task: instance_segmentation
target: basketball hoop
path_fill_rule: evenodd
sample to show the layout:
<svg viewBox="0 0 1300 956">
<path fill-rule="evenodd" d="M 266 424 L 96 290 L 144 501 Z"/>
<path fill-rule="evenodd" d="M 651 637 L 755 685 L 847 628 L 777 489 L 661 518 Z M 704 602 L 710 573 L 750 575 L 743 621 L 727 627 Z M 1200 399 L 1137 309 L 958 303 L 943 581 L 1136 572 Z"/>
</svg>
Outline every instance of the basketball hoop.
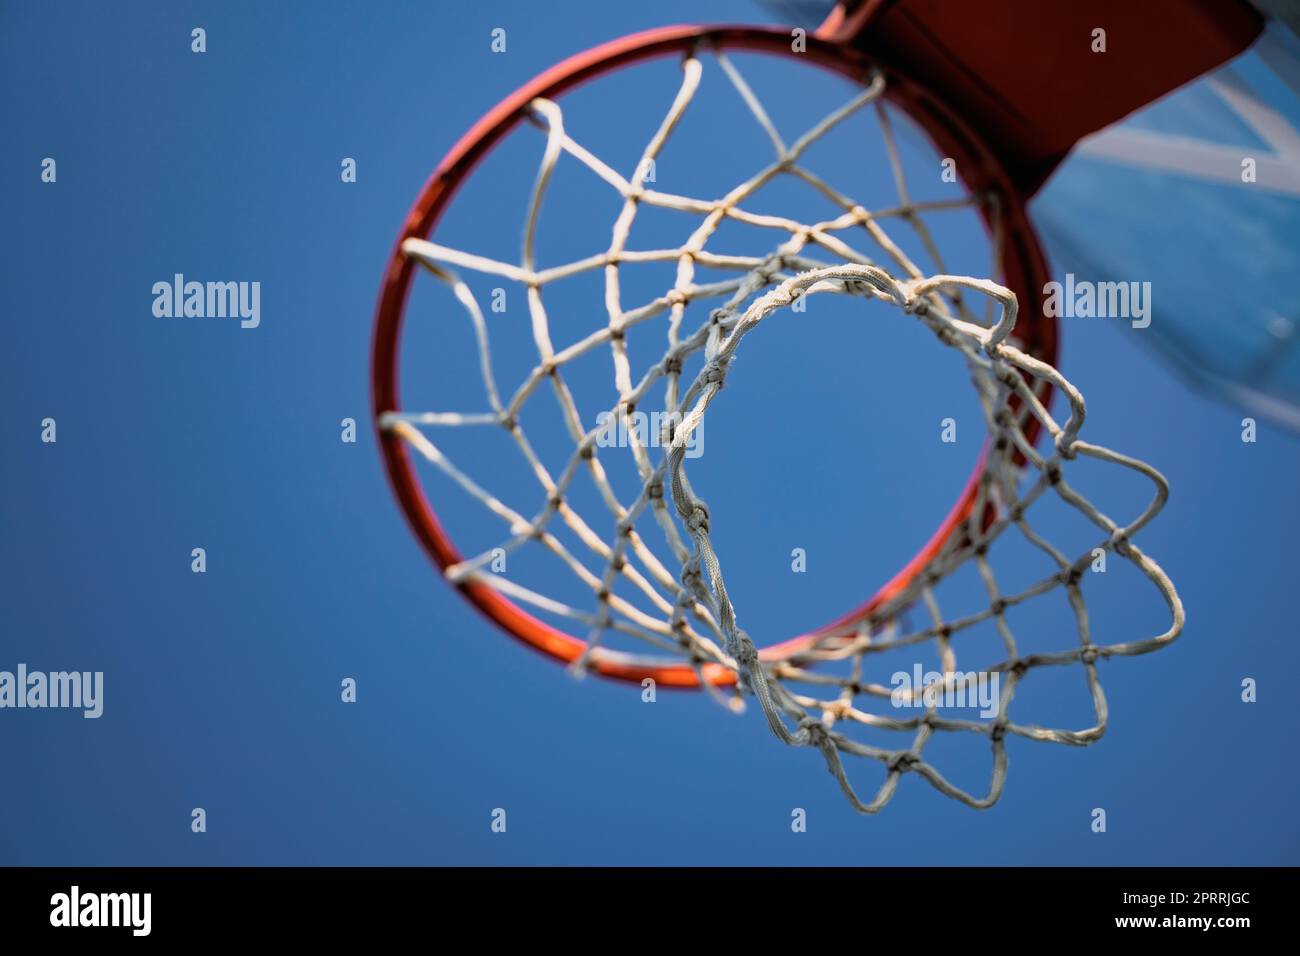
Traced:
<svg viewBox="0 0 1300 956">
<path fill-rule="evenodd" d="M 530 647 L 577 669 L 621 680 L 704 690 L 732 708 L 752 694 L 780 740 L 819 749 L 854 809 L 873 813 L 890 800 L 902 772 L 915 772 L 948 795 L 977 808 L 996 803 L 1005 777 L 1007 735 L 1081 745 L 1101 737 L 1107 712 L 1096 669 L 1098 659 L 1145 653 L 1174 641 L 1183 626 L 1182 604 L 1166 574 L 1132 539 L 1163 508 L 1168 484 L 1155 468 L 1079 438 L 1085 412 L 1081 394 L 1056 370 L 1058 331 L 1040 305 L 1049 273 L 1024 205 L 1045 167 L 1019 151 L 1009 167 L 986 131 L 999 128 L 989 117 L 950 110 L 946 90 L 927 88 L 858 38 L 866 24 L 842 15 L 796 50 L 789 31 L 744 27 L 670 27 L 623 38 L 573 57 L 530 82 L 477 122 L 434 171 L 407 218 L 385 275 L 373 342 L 373 404 L 383 456 L 398 500 L 420 541 L 451 584 L 490 619 Z M 921 323 L 965 360 L 990 434 L 959 499 L 921 550 L 863 603 L 806 632 L 757 650 L 739 626 L 712 543 L 714 517 L 689 482 L 684 448 L 721 388 L 742 339 L 766 317 L 816 294 L 887 302 Z M 654 159 L 690 105 L 708 57 L 772 139 L 776 159 L 716 201 L 660 193 L 610 167 L 564 129 L 563 94 L 641 61 L 681 56 L 682 84 L 641 161 Z M 902 221 L 928 241 L 923 219 L 933 208 L 910 198 L 893 143 L 885 103 L 909 116 L 960 171 L 970 207 L 982 217 L 1001 270 L 997 280 L 919 271 L 888 237 L 882 221 Z M 960 631 L 977 622 L 995 622 L 1008 654 L 987 668 L 1006 677 L 995 718 L 983 723 L 947 718 L 930 705 L 922 716 L 899 719 L 859 710 L 858 699 L 881 695 L 863 674 L 863 662 L 883 650 L 932 640 L 951 683 Z M 491 407 L 482 412 L 403 410 L 398 385 L 403 320 L 412 284 L 422 269 L 450 287 L 473 324 Z M 529 122 L 541 130 L 544 151 L 526 220 L 523 261 L 507 264 L 436 242 L 437 225 L 461 186 L 508 133 Z M 1093 554 L 1066 555 L 1034 532 L 1027 512 L 1049 494 L 1075 509 L 1099 530 L 1097 546 L 1134 564 L 1170 610 L 1170 625 L 1162 632 L 1106 644 L 1092 640 L 1079 581 Z M 598 428 L 587 429 L 563 383 L 565 363 L 598 347 L 612 350 L 619 385 L 606 410 L 618 419 L 664 391 L 664 412 L 677 416 L 662 455 L 632 443 L 642 489 L 634 502 L 619 501 L 602 484 Z M 412 454 L 436 468 L 508 525 L 503 550 L 537 547 L 574 572 L 591 593 L 595 610 L 581 610 L 484 570 L 491 550 L 458 548 L 428 500 Z M 542 271 L 531 261 L 538 209 L 557 162 L 580 162 L 622 196 L 625 212 L 589 259 Z M 847 116 L 874 109 L 889 149 L 900 204 L 888 213 L 866 210 L 800 165 L 805 148 Z M 616 287 L 618 271 L 651 260 L 677 263 L 678 279 L 660 298 L 637 309 L 608 305 L 606 321 L 572 344 L 552 345 L 543 299 L 546 286 L 584 271 L 604 270 Z M 737 50 L 794 60 L 841 74 L 860 91 L 787 145 L 729 55 Z M 436 428 L 466 426 L 503 427 L 540 480 L 544 503 L 531 518 L 496 498 L 480 479 L 455 465 L 429 436 Z M 493 377 L 489 331 L 459 269 L 493 275 L 527 289 L 538 357 L 532 372 L 512 395 L 500 392 Z M 1012 722 L 1008 710 L 1015 686 L 1035 667 L 1079 665 L 1085 672 L 1097 723 L 1076 731 Z M 1151 482 L 1152 500 L 1136 517 L 1117 523 L 1070 486 L 1065 471 L 1078 455 L 1139 474 Z M 1020 654 L 1005 620 L 1006 610 L 1054 590 L 1064 590 L 1079 622 L 1077 643 L 1048 654 Z M 944 731 L 977 732 L 992 743 L 993 768 L 987 793 L 975 796 L 951 784 L 921 756 L 927 739 Z M 516 414 L 535 392 L 555 389 L 574 445 L 566 468 L 552 475 L 532 455 Z M 751 212 L 745 204 L 770 178 L 797 174 L 842 207 L 838 218 L 805 224 Z M 1013 528 L 1051 559 L 1056 572 L 1023 592 L 1002 594 L 987 555 L 990 543 Z M 679 248 L 632 251 L 627 243 L 638 209 L 648 204 L 696 214 L 702 223 Z M 933 586 L 962 565 L 976 566 L 989 595 L 978 614 L 948 619 L 937 606 Z M 717 223 L 732 217 L 777 234 L 770 256 L 749 259 L 708 248 Z M 600 487 L 617 523 L 614 537 L 602 540 L 565 500 L 580 475 Z M 633 377 L 623 339 L 657 322 L 669 329 L 660 360 Z M 863 801 L 847 779 L 842 754 L 879 759 L 887 773 L 874 798 Z M 854 739 L 853 726 L 914 734 L 910 746 L 882 749 Z M 566 525 L 588 549 L 594 571 L 549 532 L 551 523 Z M 884 248 L 888 269 L 840 238 L 857 230 Z M 734 270 L 736 279 L 702 286 L 694 282 L 695 265 Z M 898 616 L 911 605 L 926 607 L 931 624 L 905 633 Z M 640 528 L 653 522 L 669 542 L 670 560 L 654 554 Z M 632 653 L 603 643 L 613 633 L 652 644 L 655 654 Z M 624 584 L 652 608 L 648 613 L 619 594 Z M 1067 405 L 1063 424 L 1048 411 L 1056 395 Z M 968 304 L 972 297 L 987 300 L 982 319 Z M 828 661 L 846 665 L 847 673 L 825 673 Z M 683 371 L 688 360 L 702 362 L 695 376 Z"/>
</svg>

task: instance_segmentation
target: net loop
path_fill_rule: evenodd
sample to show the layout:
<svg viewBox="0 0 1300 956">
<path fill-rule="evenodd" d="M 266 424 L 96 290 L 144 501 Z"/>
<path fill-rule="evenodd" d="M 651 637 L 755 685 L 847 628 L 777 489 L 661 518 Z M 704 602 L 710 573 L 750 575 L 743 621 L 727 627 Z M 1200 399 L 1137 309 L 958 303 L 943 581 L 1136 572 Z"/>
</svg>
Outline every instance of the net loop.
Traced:
<svg viewBox="0 0 1300 956">
<path fill-rule="evenodd" d="M 400 250 L 448 287 L 472 324 L 489 411 L 383 412 L 378 423 L 506 525 L 506 537 L 445 571 L 453 582 L 482 584 L 586 633 L 585 651 L 573 666 L 579 672 L 594 660 L 685 664 L 712 697 L 732 711 L 752 697 L 777 738 L 790 746 L 816 748 L 854 810 L 875 814 L 893 798 L 900 774 L 913 771 L 938 791 L 972 808 L 995 804 L 1006 781 L 1008 736 L 1078 746 L 1103 734 L 1109 713 L 1095 667 L 1097 659 L 1144 654 L 1170 644 L 1184 627 L 1183 603 L 1163 569 L 1132 540 L 1163 508 L 1169 488 L 1162 474 L 1145 462 L 1077 438 L 1087 416 L 1083 396 L 1055 367 L 1022 349 L 1014 334 L 1018 305 L 1014 293 L 990 279 L 948 274 L 926 226 L 927 218 L 953 208 L 983 209 L 998 235 L 1001 201 L 995 193 L 934 202 L 915 201 L 908 190 L 878 71 L 862 90 L 787 146 L 740 71 L 721 50 L 712 52 L 723 74 L 772 143 L 774 160 L 715 200 L 656 191 L 637 174 L 624 178 L 568 132 L 559 103 L 535 99 L 527 115 L 544 134 L 542 157 L 529 202 L 519 263 L 505 263 L 422 239 L 406 239 Z M 766 660 L 739 624 L 712 536 L 726 533 L 689 482 L 687 448 L 720 393 L 744 338 L 775 313 L 817 294 L 884 302 L 923 325 L 964 359 L 989 435 L 972 505 L 918 569 L 862 615 L 786 645 Z M 558 162 L 578 162 L 616 192 L 623 204 L 606 247 L 578 260 L 539 270 L 534 249 L 542 200 Z M 805 152 L 845 119 L 862 111 L 876 112 L 898 195 L 895 208 L 870 211 L 806 168 Z M 1145 577 L 1170 612 L 1166 630 L 1101 644 L 1093 639 L 1081 583 L 1098 547 L 1130 563 Z M 498 390 L 487 322 L 459 268 L 526 288 L 536 365 L 510 395 Z M 471 428 L 487 423 L 502 425 L 540 489 L 533 517 L 490 491 L 491 472 L 475 478 L 452 462 L 431 437 L 441 428 Z M 1014 721 L 1010 713 L 1015 687 L 1039 669 L 1080 664 L 1095 721 L 1070 730 Z M 1142 476 L 1151 484 L 1151 500 L 1140 514 L 1120 524 L 1068 483 L 1065 465 L 1081 457 Z M 549 286 L 593 270 L 605 271 L 604 323 L 577 340 L 556 343 L 546 305 Z M 591 594 L 592 607 L 572 606 L 489 569 L 494 552 L 538 548 Z M 1008 618 L 1019 606 L 1060 589 L 1073 614 L 1077 631 L 1062 649 L 1025 655 Z M 951 783 L 924 757 L 927 742 L 939 734 L 987 737 L 993 758 L 985 793 L 970 793 Z M 626 445 L 641 484 L 631 499 L 617 495 L 603 465 L 610 433 L 639 409 L 667 416 L 660 448 L 631 428 Z M 807 223 L 759 212 L 760 189 L 777 176 L 796 177 L 842 210 L 835 218 Z M 605 347 L 616 374 L 604 422 L 583 413 L 565 381 L 569 363 Z M 550 391 L 573 447 L 563 469 L 548 469 L 526 435 L 520 412 Z M 1029 522 L 1032 506 L 1053 495 L 1097 530 L 1093 546 L 1071 558 Z M 894 697 L 878 662 L 888 653 L 916 654 L 926 646 L 939 656 L 942 679 L 900 697 L 884 714 L 872 706 Z M 1013 593 L 1003 593 L 989 550 L 1003 534 L 1019 534 L 1047 568 L 1040 581 Z M 653 206 L 693 215 L 698 224 L 676 249 L 636 249 L 630 242 L 638 210 Z M 637 173 L 658 157 L 702 83 L 703 63 L 694 53 L 684 60 L 678 93 L 638 160 Z M 676 263 L 674 285 L 647 303 L 624 304 L 618 276 L 644 262 Z M 978 720 L 961 718 L 927 697 L 967 690 L 981 674 L 1003 678 L 991 713 Z M 718 226 L 730 219 L 772 232 L 771 252 L 750 257 L 718 248 Z M 987 597 L 958 614 L 941 607 L 938 586 L 962 567 L 973 569 Z M 1003 656 L 959 672 L 966 634 L 980 623 L 997 629 Z M 845 758 L 879 762 L 886 773 L 873 798 L 863 801 L 846 776 Z M 589 480 L 609 511 L 608 536 L 571 504 L 571 486 Z M 634 378 L 627 340 L 655 329 L 665 338 L 663 353 Z M 926 274 L 888 233 L 895 220 L 913 232 L 935 262 L 934 274 Z M 643 658 L 604 646 L 613 638 L 642 645 L 654 654 Z M 870 739 L 911 735 L 907 748 L 876 746 Z M 1046 396 L 1054 392 L 1064 405 L 1064 423 L 1047 410 Z M 725 272 L 723 281 L 697 282 L 696 266 Z M 1030 436 L 1040 431 L 1051 439 L 1041 451 Z M 654 546 L 645 531 L 653 525 L 663 542 Z"/>
</svg>

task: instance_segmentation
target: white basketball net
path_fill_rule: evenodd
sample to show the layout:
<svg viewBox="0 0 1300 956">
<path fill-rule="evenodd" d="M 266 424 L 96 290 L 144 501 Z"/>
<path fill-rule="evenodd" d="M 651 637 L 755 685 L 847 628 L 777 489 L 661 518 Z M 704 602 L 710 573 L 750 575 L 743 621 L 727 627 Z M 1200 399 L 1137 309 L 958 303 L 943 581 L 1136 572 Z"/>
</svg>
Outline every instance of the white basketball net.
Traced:
<svg viewBox="0 0 1300 956">
<path fill-rule="evenodd" d="M 735 710 L 747 694 L 756 698 L 774 733 L 788 745 L 817 747 L 855 810 L 874 813 L 890 801 L 902 772 L 916 772 L 942 792 L 973 807 L 986 808 L 998 800 L 1006 777 L 1006 735 L 1082 746 L 1102 736 L 1108 711 L 1097 671 L 1097 659 L 1150 652 L 1174 640 L 1183 626 L 1182 603 L 1165 573 L 1131 538 L 1161 510 L 1168 494 L 1165 478 L 1145 463 L 1077 438 L 1085 416 L 1082 396 L 1056 369 L 1018 349 L 1011 338 L 1018 307 L 1013 293 L 991 281 L 951 275 L 924 276 L 885 231 L 884 222 L 901 221 L 914 230 L 943 270 L 922 213 L 992 200 L 990 196 L 924 204 L 910 200 L 877 74 L 860 93 L 788 146 L 733 63 L 716 50 L 717 62 L 775 148 L 776 160 L 718 200 L 699 200 L 647 189 L 639 176 L 625 179 L 568 135 L 557 103 L 534 100 L 532 120 L 545 131 L 545 149 L 527 213 L 521 262 L 512 265 L 413 238 L 401 250 L 450 286 L 474 326 L 489 410 L 388 412 L 379 421 L 505 523 L 508 536 L 445 572 L 450 581 L 478 580 L 517 601 L 580 624 L 588 640 L 579 670 L 602 657 L 642 660 L 602 646 L 611 633 L 626 634 L 658 651 L 647 662 L 686 661 L 711 695 Z M 741 340 L 767 317 L 801 297 L 826 293 L 880 299 L 910 313 L 965 359 L 989 430 L 987 463 L 969 519 L 907 588 L 863 620 L 823 636 L 783 661 L 762 661 L 738 622 L 713 545 L 709 511 L 686 477 L 685 448 L 722 386 Z M 1132 562 L 1156 587 L 1171 611 L 1171 626 L 1158 636 L 1107 644 L 1094 642 L 1080 583 L 1095 554 L 1068 557 L 1031 528 L 1026 512 L 1047 494 L 1057 496 L 1101 530 L 1095 545 Z M 934 704 L 889 717 L 863 708 L 870 698 L 891 698 L 891 688 L 869 678 L 872 655 L 933 640 L 948 691 L 958 691 L 970 675 L 957 671 L 957 653 L 964 630 L 991 620 L 1006 652 L 984 670 L 1001 675 L 996 717 L 985 721 L 950 719 Z M 565 154 L 591 170 L 624 198 L 607 248 L 579 261 L 539 271 L 533 261 L 538 214 L 554 169 Z M 870 212 L 798 164 L 806 149 L 847 117 L 869 106 L 876 110 L 900 200 L 895 208 Z M 514 281 L 525 287 L 538 360 L 524 381 L 504 400 L 496 382 L 485 315 L 454 266 Z M 530 517 L 493 495 L 487 475 L 473 477 L 449 460 L 431 437 L 440 428 L 476 426 L 505 428 L 539 484 L 543 503 Z M 1072 731 L 1014 723 L 1009 710 L 1017 685 L 1031 670 L 1052 665 L 1082 667 L 1095 713 L 1094 725 Z M 1119 525 L 1072 488 L 1063 475 L 1068 461 L 1082 455 L 1145 475 L 1155 488 L 1152 501 L 1135 519 Z M 633 409 L 657 405 L 681 422 L 662 447 L 650 448 L 633 427 L 626 429 L 642 488 L 634 501 L 619 501 L 601 463 L 602 437 Z M 548 285 L 597 268 L 605 271 L 604 324 L 576 342 L 554 345 L 542 294 Z M 487 569 L 495 553 L 540 546 L 575 575 L 592 594 L 593 608 L 576 608 Z M 1053 653 L 1020 654 L 1005 611 L 1061 587 L 1078 624 L 1070 644 Z M 956 787 L 922 757 L 928 739 L 943 731 L 983 734 L 992 742 L 990 786 L 982 797 Z M 776 176 L 796 176 L 844 210 L 836 219 L 809 224 L 748 211 L 741 205 Z M 599 347 L 611 350 L 617 396 L 606 424 L 591 428 L 564 382 L 565 364 Z M 553 391 L 574 447 L 564 471 L 554 476 L 544 466 L 519 425 L 519 412 L 539 391 Z M 987 556 L 989 543 L 1013 527 L 1051 560 L 1055 572 L 1020 593 L 1002 594 Z M 647 204 L 697 214 L 701 222 L 679 248 L 635 252 L 627 247 L 638 209 Z M 620 302 L 620 270 L 654 260 L 677 263 L 676 282 L 662 296 L 631 309 Z M 941 613 L 934 586 L 966 562 L 974 562 L 988 595 L 984 606 L 955 618 Z M 726 218 L 773 230 L 777 240 L 767 258 L 728 255 L 705 247 Z M 700 82 L 702 62 L 693 54 L 684 60 L 682 86 L 637 168 L 654 161 L 690 104 Z M 583 474 L 592 482 L 614 518 L 614 534 L 602 538 L 565 498 Z M 625 339 L 639 325 L 667 332 L 663 357 L 634 381 Z M 846 776 L 843 754 L 883 762 L 884 779 L 873 799 L 862 801 Z M 663 560 L 637 527 L 650 514 L 673 554 Z M 857 739 L 868 728 L 908 735 L 898 748 L 880 748 Z M 705 678 L 705 664 L 719 664 L 737 673 L 738 687 L 721 690 Z M 1066 399 L 1069 418 L 1060 425 L 1040 400 L 1050 384 Z M 696 265 L 737 272 L 735 279 L 706 285 L 694 282 Z M 882 252 L 888 269 L 848 244 L 848 234 L 865 235 Z M 990 314 L 977 320 L 962 301 L 962 289 L 987 296 Z M 1052 441 L 1040 454 L 1024 434 L 1035 419 Z M 927 624 L 909 629 L 899 617 L 910 606 L 925 608 Z M 585 549 L 576 553 L 549 530 L 559 520 Z M 693 326 L 685 320 L 710 299 L 722 302 Z M 683 374 L 684 361 L 699 354 L 704 366 L 693 378 Z"/>
</svg>

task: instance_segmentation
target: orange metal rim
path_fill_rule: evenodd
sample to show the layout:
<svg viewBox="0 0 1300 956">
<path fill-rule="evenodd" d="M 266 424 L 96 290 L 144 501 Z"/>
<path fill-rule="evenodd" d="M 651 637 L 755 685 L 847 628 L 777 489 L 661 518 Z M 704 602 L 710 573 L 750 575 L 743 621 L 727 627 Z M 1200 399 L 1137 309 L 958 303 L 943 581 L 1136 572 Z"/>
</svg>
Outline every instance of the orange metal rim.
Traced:
<svg viewBox="0 0 1300 956">
<path fill-rule="evenodd" d="M 793 53 L 789 31 L 747 26 L 673 26 L 621 38 L 579 54 L 542 73 L 492 109 L 461 138 L 433 172 L 408 215 L 388 263 L 375 320 L 372 356 L 372 401 L 377 437 L 392 488 L 415 534 L 436 565 L 442 570 L 463 560 L 427 499 L 404 440 L 376 426 L 382 413 L 400 410 L 399 372 L 401 327 L 414 271 L 413 263 L 399 252 L 404 239 L 429 237 L 457 190 L 479 162 L 525 116 L 529 102 L 538 97 L 553 98 L 590 79 L 638 61 L 687 52 L 701 43 L 804 59 L 860 83 L 873 65 L 862 53 L 816 36 L 807 36 L 806 53 Z M 1028 352 L 1054 365 L 1057 361 L 1058 329 L 1039 306 L 1048 268 L 1023 203 L 993 151 L 977 136 L 978 118 L 968 125 L 945 108 L 940 93 L 923 89 L 898 72 L 877 66 L 886 76 L 886 97 L 924 127 L 941 155 L 954 157 L 970 193 L 994 192 L 1001 198 L 1003 281 L 1022 302 L 1016 334 Z M 985 461 L 982 453 L 965 487 L 932 537 L 903 568 L 863 604 L 808 632 L 762 649 L 764 660 L 785 659 L 828 633 L 862 619 L 908 586 L 971 515 Z M 492 621 L 531 648 L 563 662 L 574 662 L 586 649 L 586 642 L 537 618 L 488 585 L 469 580 L 457 586 L 467 599 Z M 649 678 L 666 687 L 698 688 L 696 672 L 685 662 L 650 663 L 621 652 L 604 650 L 589 661 L 589 669 L 603 676 L 636 682 Z M 719 664 L 704 665 L 705 680 L 718 685 L 734 683 L 734 673 Z M 1036 421 L 1026 432 L 1031 442 L 1037 438 Z"/>
</svg>

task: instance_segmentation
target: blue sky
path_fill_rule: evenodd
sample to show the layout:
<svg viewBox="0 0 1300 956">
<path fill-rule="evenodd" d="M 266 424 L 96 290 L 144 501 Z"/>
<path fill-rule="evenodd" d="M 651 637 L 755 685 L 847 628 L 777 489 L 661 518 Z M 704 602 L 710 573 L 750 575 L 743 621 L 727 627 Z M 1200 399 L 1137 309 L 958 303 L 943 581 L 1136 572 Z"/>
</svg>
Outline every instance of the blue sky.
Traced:
<svg viewBox="0 0 1300 956">
<path fill-rule="evenodd" d="M 908 777 L 882 816 L 852 815 L 814 753 L 783 748 L 752 712 L 732 718 L 698 695 L 664 693 L 649 707 L 630 686 L 573 677 L 497 632 L 439 581 L 392 498 L 369 424 L 369 340 L 380 278 L 405 212 L 437 160 L 483 111 L 549 64 L 607 38 L 672 21 L 767 21 L 767 12 L 743 1 L 653 4 L 575 4 L 572 16 L 540 4 L 131 4 L 7 4 L 0 12 L 0 85 L 7 144 L 0 161 L 5 216 L 0 431 L 0 668 L 103 670 L 106 712 L 98 721 L 59 711 L 0 711 L 0 746 L 8 772 L 0 794 L 0 862 L 19 864 L 1296 864 L 1300 854 L 1293 802 L 1295 716 L 1282 697 L 1297 664 L 1294 488 L 1300 442 L 1266 425 L 1254 445 L 1240 442 L 1240 411 L 1188 390 L 1123 323 L 1084 319 L 1063 328 L 1063 369 L 1088 396 L 1089 436 L 1155 463 L 1174 485 L 1168 509 L 1141 537 L 1181 589 L 1190 623 L 1173 648 L 1103 666 L 1112 724 L 1101 743 L 1083 750 L 1012 740 L 1010 783 L 996 808 L 976 814 Z M 973 409 L 960 364 L 896 317 L 877 329 L 817 306 L 830 334 L 786 323 L 753 335 L 708 429 L 697 483 L 710 501 L 743 624 L 764 644 L 834 615 L 894 570 L 945 512 L 979 447 L 974 427 L 952 448 L 935 440 L 939 418 Z M 151 286 L 180 272 L 197 279 L 260 281 L 262 324 L 246 331 L 230 320 L 155 319 Z M 520 145 L 513 178 L 489 182 L 447 221 L 467 249 L 517 248 L 519 206 L 535 168 Z M 582 252 L 602 208 L 577 176 L 557 182 L 552 255 Z M 620 105 L 627 88 L 574 103 L 574 128 L 614 144 L 658 120 Z M 446 346 L 407 393 L 437 399 L 471 394 L 477 369 Z M 1141 628 L 1158 619 L 1133 588 L 1099 595 L 1098 627 Z M 717 103 L 698 120 L 740 151 L 764 147 L 748 116 Z M 814 116 L 808 97 L 774 88 L 773 117 L 790 139 Z M 658 178 L 706 188 L 708 157 L 682 154 L 660 164 Z M 979 270 L 978 246 L 958 224 L 941 230 L 963 270 Z M 976 780 L 988 757 L 978 743 L 943 753 Z M 821 158 L 839 175 L 856 172 L 853 153 L 829 150 Z M 763 480 L 734 480 L 756 457 L 776 463 Z M 809 573 L 790 574 L 790 548 L 808 549 Z M 447 519 L 471 534 L 478 518 L 454 505 Z M 339 703 L 340 679 L 357 678 L 359 703 Z M 360 422 L 357 444 L 339 442 L 342 417 Z M 1090 810 L 1107 808 L 1109 832 L 1090 833 Z M 791 807 L 808 810 L 808 833 L 790 832 Z M 190 53 L 192 27 L 206 28 L 208 53 Z M 341 158 L 357 158 L 358 182 L 340 182 Z M 1239 702 L 1245 677 L 1259 681 L 1259 703 Z M 412 305 L 436 309 L 438 290 L 422 286 Z M 508 810 L 508 833 L 489 832 L 494 807 Z M 207 810 L 208 832 L 190 833 L 191 808 Z M 193 547 L 207 549 L 207 574 L 190 573 Z M 508 52 L 490 53 L 492 28 L 507 29 Z M 45 156 L 57 158 L 57 184 L 39 180 Z M 57 444 L 39 441 L 45 417 L 57 419 Z M 1052 720 L 1055 701 L 1025 692 Z"/>
</svg>

